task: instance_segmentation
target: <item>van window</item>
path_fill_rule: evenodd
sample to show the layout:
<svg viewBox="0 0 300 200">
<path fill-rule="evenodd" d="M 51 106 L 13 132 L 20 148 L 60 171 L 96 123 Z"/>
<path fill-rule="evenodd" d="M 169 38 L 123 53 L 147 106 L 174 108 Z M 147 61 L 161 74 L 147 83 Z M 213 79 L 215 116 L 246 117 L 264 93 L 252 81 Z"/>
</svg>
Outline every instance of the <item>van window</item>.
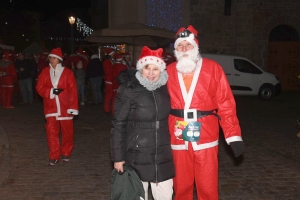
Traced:
<svg viewBox="0 0 300 200">
<path fill-rule="evenodd" d="M 260 74 L 264 73 L 263 72 L 251 63 L 245 60 L 241 59 L 234 59 L 234 66 L 236 70 L 244 73 Z"/>
</svg>

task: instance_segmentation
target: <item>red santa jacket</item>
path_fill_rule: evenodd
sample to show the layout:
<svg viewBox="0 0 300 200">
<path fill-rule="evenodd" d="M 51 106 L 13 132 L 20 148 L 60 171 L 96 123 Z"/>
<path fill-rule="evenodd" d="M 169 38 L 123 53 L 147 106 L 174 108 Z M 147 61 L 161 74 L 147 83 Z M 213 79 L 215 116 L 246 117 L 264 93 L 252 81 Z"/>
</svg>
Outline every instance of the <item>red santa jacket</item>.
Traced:
<svg viewBox="0 0 300 200">
<path fill-rule="evenodd" d="M 113 62 L 110 58 L 106 58 L 103 62 L 104 78 L 105 82 L 109 84 L 112 84 L 112 68 L 114 63 Z"/>
<path fill-rule="evenodd" d="M 68 120 L 73 119 L 73 115 L 78 115 L 79 111 L 78 110 L 78 94 L 76 82 L 73 72 L 69 69 L 61 66 L 61 64 L 58 64 L 55 70 L 49 66 L 43 69 L 38 78 L 37 84 L 36 88 L 38 93 L 43 97 L 44 107 L 44 113 L 46 118 L 48 117 L 55 116 L 57 120 Z M 53 95 L 53 88 L 59 88 L 64 90 L 58 95 Z M 54 74 L 57 76 L 56 78 Z"/>
<path fill-rule="evenodd" d="M 225 74 L 221 66 L 214 61 L 204 58 L 202 58 L 198 63 L 191 86 L 190 91 L 190 103 L 189 109 L 196 109 L 202 111 L 208 111 L 217 109 L 217 113 L 221 118 L 219 122 L 223 130 L 226 141 L 228 143 L 235 141 L 242 141 L 241 132 L 238 119 L 236 115 L 236 104 Z M 185 109 L 185 102 L 189 102 L 187 98 L 189 94 L 182 92 L 183 88 L 186 92 L 181 73 L 177 72 L 176 67 L 177 61 L 167 66 L 167 70 L 169 77 L 167 85 L 170 96 L 172 109 Z M 219 133 L 219 129 L 218 118 L 213 115 L 209 115 L 202 118 L 198 118 L 197 121 L 202 123 L 202 126 L 200 134 L 200 140 L 197 142 L 192 142 L 193 149 L 197 150 L 209 148 L 218 145 Z M 177 120 L 184 121 L 184 119 L 170 114 L 169 119 L 169 128 L 171 136 L 171 141 L 172 149 L 177 150 L 187 149 L 188 143 L 175 136 L 175 125 Z M 199 76 L 197 80 L 197 75 Z"/>
<path fill-rule="evenodd" d="M 2 87 L 12 87 L 14 86 L 14 82 L 17 81 L 17 75 L 16 70 L 14 66 L 11 61 L 0 60 L 0 74 L 5 73 L 3 74 L 7 74 L 4 76 L 0 76 L 0 83 Z"/>
</svg>

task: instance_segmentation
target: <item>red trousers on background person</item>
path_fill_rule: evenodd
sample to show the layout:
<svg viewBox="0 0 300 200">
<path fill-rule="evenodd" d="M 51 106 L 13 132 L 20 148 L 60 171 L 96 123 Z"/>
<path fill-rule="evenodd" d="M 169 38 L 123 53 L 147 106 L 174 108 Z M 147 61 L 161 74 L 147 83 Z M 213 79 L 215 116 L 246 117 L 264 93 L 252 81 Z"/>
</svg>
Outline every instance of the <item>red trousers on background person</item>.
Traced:
<svg viewBox="0 0 300 200">
<path fill-rule="evenodd" d="M 11 104 L 12 104 L 12 98 L 14 90 L 14 87 L 12 86 L 10 87 L 1 87 L 1 99 L 2 107 L 5 108 L 13 108 Z"/>
<path fill-rule="evenodd" d="M 70 157 L 72 151 L 74 146 L 74 133 L 73 120 L 57 120 L 56 117 L 47 117 L 46 119 L 47 121 L 45 126 L 46 130 L 48 145 L 50 151 L 49 155 L 49 159 L 52 160 L 59 160 L 61 155 L 65 156 Z M 62 145 L 60 145 L 60 139 L 59 141 L 60 131 L 62 135 Z"/>
</svg>

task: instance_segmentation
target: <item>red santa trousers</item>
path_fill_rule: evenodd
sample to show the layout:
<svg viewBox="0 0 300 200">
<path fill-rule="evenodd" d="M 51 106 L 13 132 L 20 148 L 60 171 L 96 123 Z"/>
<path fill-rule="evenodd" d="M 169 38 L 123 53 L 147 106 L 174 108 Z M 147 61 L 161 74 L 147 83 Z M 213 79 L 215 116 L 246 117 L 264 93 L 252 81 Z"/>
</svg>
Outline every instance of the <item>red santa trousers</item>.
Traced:
<svg viewBox="0 0 300 200">
<path fill-rule="evenodd" d="M 15 87 L 1 87 L 1 94 L 2 102 L 1 102 L 3 107 L 5 108 L 6 107 L 10 107 L 12 103 L 12 99 L 14 88 Z"/>
<path fill-rule="evenodd" d="M 51 160 L 58 160 L 60 159 L 60 155 L 70 157 L 72 151 L 74 146 L 74 133 L 73 120 L 56 120 L 56 117 L 47 117 L 46 119 L 47 121 L 46 126 L 45 124 L 48 143 L 49 151 L 50 149 L 49 158 Z M 60 134 L 60 129 L 62 133 L 62 147 L 60 147 L 60 142 L 59 138 Z"/>
<path fill-rule="evenodd" d="M 106 112 L 107 113 L 112 111 L 112 105 L 113 91 L 113 87 L 112 82 L 106 82 L 105 80 L 105 91 L 104 106 L 104 112 Z"/>
<path fill-rule="evenodd" d="M 194 151 L 190 142 L 187 150 L 173 150 L 173 154 L 175 166 L 175 171 L 176 175 L 174 181 L 175 200 L 193 200 L 193 196 L 194 182 L 196 182 L 196 188 L 197 192 L 198 200 L 218 200 L 218 146 L 202 150 Z"/>
</svg>

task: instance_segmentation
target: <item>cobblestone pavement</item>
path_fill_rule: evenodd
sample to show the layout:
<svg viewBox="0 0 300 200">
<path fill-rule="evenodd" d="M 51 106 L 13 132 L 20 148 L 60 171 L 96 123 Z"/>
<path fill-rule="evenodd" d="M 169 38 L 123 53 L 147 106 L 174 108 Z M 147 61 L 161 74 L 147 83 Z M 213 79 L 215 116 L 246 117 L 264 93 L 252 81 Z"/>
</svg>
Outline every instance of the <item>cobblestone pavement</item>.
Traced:
<svg viewBox="0 0 300 200">
<path fill-rule="evenodd" d="M 9 145 L 2 145 L 0 164 L 0 200 L 43 200 L 54 199 L 65 200 L 109 200 L 110 192 L 110 177 L 112 169 L 109 152 L 109 142 L 111 123 L 111 115 L 104 114 L 101 106 L 84 105 L 80 107 L 80 115 L 75 120 L 75 147 L 70 162 L 66 163 L 61 163 L 51 167 L 47 166 L 48 151 L 44 126 L 45 122 L 43 115 L 43 104 L 38 101 L 31 105 L 16 105 L 15 109 L 0 109 L 0 144 L 6 143 L 2 132 L 5 131 Z M 221 134 L 219 152 L 219 195 L 221 200 L 296 200 L 300 198 L 300 138 L 295 137 L 297 133 L 296 120 L 299 112 L 300 92 L 286 92 L 270 101 L 262 101 L 255 97 L 236 96 L 238 114 L 246 147 L 243 157 L 235 159 L 230 149 L 225 143 Z"/>
</svg>

